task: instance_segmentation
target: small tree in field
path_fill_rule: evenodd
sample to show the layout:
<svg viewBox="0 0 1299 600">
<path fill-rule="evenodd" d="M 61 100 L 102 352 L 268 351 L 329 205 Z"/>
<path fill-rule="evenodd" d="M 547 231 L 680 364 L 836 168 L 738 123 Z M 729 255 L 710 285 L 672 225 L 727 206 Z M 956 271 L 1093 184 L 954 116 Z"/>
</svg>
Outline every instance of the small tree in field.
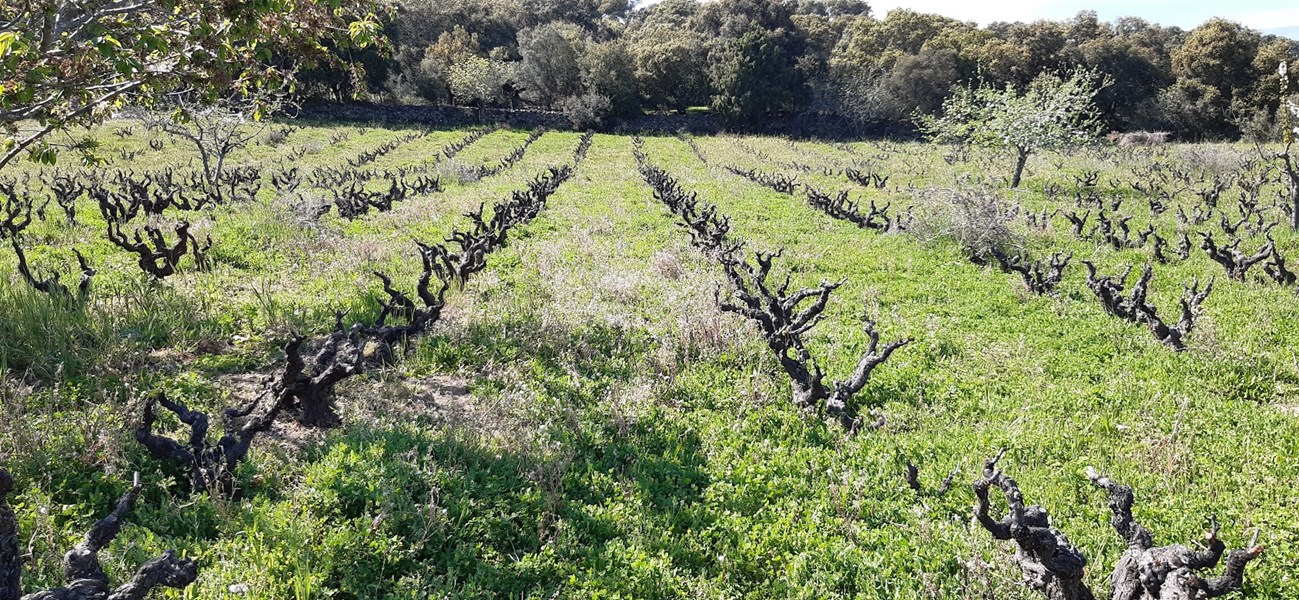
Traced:
<svg viewBox="0 0 1299 600">
<path fill-rule="evenodd" d="M 214 190 L 221 182 L 227 158 L 236 151 L 245 147 L 264 132 L 271 122 L 261 115 L 277 112 L 284 106 L 281 97 L 264 89 L 248 95 L 225 97 L 211 103 L 202 103 L 187 99 L 177 101 L 173 112 L 139 111 L 135 116 L 150 130 L 159 131 L 192 144 L 198 152 L 206 183 Z"/>
<path fill-rule="evenodd" d="M 503 62 L 471 54 L 450 67 L 448 77 L 449 88 L 456 100 L 464 103 L 475 104 L 479 107 L 479 119 L 482 120 L 486 107 L 503 99 L 505 87 L 514 79 L 511 66 Z"/>
<path fill-rule="evenodd" d="M 1010 83 L 1004 88 L 985 86 L 958 89 L 944 101 L 941 116 L 922 115 L 917 118 L 917 125 L 927 137 L 936 142 L 954 141 L 989 148 L 1010 150 L 1016 154 L 1016 163 L 1011 183 L 1011 188 L 1018 187 L 1028 157 L 1042 150 L 1066 148 L 1086 144 L 1097 138 L 1100 126 L 1093 98 L 1105 82 L 1094 71 L 1078 70 L 1067 77 L 1043 72 L 1022 92 Z"/>
</svg>

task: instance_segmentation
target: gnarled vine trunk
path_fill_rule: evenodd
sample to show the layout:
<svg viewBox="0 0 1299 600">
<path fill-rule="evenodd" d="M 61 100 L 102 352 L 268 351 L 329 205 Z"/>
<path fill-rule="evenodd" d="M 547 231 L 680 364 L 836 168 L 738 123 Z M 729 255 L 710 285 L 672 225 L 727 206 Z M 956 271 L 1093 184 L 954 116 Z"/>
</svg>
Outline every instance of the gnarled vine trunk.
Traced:
<svg viewBox="0 0 1299 600">
<path fill-rule="evenodd" d="M 1261 555 L 1263 549 L 1253 539 L 1248 547 L 1227 553 L 1226 566 L 1221 577 L 1208 578 L 1198 572 L 1216 567 L 1225 553 L 1225 544 L 1219 539 L 1216 520 L 1206 535 L 1205 550 L 1195 550 L 1183 545 L 1154 546 L 1152 534 L 1133 517 L 1134 494 L 1131 487 L 1115 483 L 1088 467 L 1086 476 L 1095 486 L 1107 492 L 1112 525 L 1128 547 L 1110 575 L 1110 600 L 1200 600 L 1224 595 L 1241 589 L 1246 564 Z M 975 508 L 975 519 L 998 540 L 1013 540 L 1017 544 L 1016 561 L 1023 574 L 1025 584 L 1052 600 L 1093 600 L 1095 595 L 1084 582 L 1086 559 L 1065 534 L 1051 525 L 1049 514 L 1040 506 L 1027 504 L 1016 482 L 995 466 L 1005 453 L 1005 448 L 984 463 L 983 477 L 972 484 L 978 502 Z M 1006 498 L 1007 514 L 998 520 L 990 516 L 989 489 L 999 488 Z"/>
</svg>

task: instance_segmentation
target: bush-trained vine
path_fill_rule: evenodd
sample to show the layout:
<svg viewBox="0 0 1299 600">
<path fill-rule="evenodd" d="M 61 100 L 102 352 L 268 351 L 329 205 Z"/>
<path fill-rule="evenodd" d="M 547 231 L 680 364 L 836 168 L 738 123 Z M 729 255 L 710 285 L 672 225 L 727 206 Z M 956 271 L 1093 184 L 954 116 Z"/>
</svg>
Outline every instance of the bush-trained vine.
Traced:
<svg viewBox="0 0 1299 600">
<path fill-rule="evenodd" d="M 1289 342 L 1299 328 L 1295 235 L 1280 144 L 1195 144 L 1166 140 L 1034 149 L 1017 188 L 1007 188 L 1005 149 L 911 141 L 826 142 L 753 135 L 574 133 L 546 121 L 519 126 L 310 122 L 279 115 L 245 123 L 213 182 L 197 145 L 142 124 L 135 115 L 87 128 L 100 162 L 9 163 L 0 181 L 0 598 L 406 598 L 585 597 L 668 598 L 1297 598 L 1291 566 L 1299 559 L 1299 515 L 1292 501 L 1299 379 Z M 470 36 L 449 35 L 426 54 L 432 87 L 444 56 L 477 56 Z M 608 72 L 578 60 L 576 78 L 611 86 Z M 572 44 L 583 34 L 560 28 L 535 42 Z M 630 72 L 659 67 L 628 55 Z"/>
</svg>

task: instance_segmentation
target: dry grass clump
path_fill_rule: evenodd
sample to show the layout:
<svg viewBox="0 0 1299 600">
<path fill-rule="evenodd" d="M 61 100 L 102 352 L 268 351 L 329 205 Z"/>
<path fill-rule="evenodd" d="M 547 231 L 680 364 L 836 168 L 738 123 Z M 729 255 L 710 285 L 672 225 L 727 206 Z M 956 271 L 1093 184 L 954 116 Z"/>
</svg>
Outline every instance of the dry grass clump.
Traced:
<svg viewBox="0 0 1299 600">
<path fill-rule="evenodd" d="M 1176 146 L 1173 153 L 1173 163 L 1193 172 L 1200 172 L 1211 175 L 1224 175 L 1238 171 L 1242 160 L 1247 156 L 1227 145 L 1221 144 L 1198 144 Z"/>
<path fill-rule="evenodd" d="M 675 253 L 664 250 L 659 250 L 654 253 L 650 260 L 651 269 L 657 274 L 662 277 L 671 280 L 676 280 L 681 278 L 684 273 L 684 269 L 679 258 Z"/>
<path fill-rule="evenodd" d="M 1019 206 L 1003 199 L 989 191 L 975 188 L 930 188 L 917 192 L 914 219 L 908 230 L 927 243 L 949 240 L 959 245 L 965 255 L 978 264 L 991 263 L 993 250 L 1009 255 L 1019 252 L 1025 245 L 1023 236 L 1011 228 L 1019 213 Z"/>
<path fill-rule="evenodd" d="M 480 171 L 474 167 L 469 165 L 462 161 L 456 159 L 452 159 L 438 164 L 435 170 L 436 175 L 440 181 L 461 184 L 461 185 L 478 181 L 481 177 Z"/>
</svg>

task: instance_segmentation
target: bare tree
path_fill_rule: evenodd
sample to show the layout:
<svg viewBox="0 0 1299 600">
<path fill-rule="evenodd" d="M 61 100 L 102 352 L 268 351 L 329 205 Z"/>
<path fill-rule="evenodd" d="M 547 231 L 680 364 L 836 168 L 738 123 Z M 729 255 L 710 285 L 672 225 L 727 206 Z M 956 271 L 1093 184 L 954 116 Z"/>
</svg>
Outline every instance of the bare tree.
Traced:
<svg viewBox="0 0 1299 600">
<path fill-rule="evenodd" d="M 1274 244 L 1270 238 L 1265 245 L 1253 254 L 1245 254 L 1238 249 L 1243 240 L 1237 238 L 1228 245 L 1223 247 L 1217 246 L 1212 235 L 1207 232 L 1201 232 L 1203 239 L 1201 247 L 1211 259 L 1223 266 L 1229 278 L 1238 281 L 1244 281 L 1247 271 L 1254 265 L 1269 259 L 1273 256 Z"/>
<path fill-rule="evenodd" d="M 733 174 L 748 179 L 753 182 L 783 194 L 793 194 L 802 184 L 796 181 L 796 177 L 790 177 L 782 173 L 775 172 L 769 173 L 754 169 L 744 170 L 738 167 L 730 165 L 723 165 L 727 170 Z"/>
<path fill-rule="evenodd" d="M 133 237 L 128 237 L 123 231 L 120 222 L 108 220 L 108 239 L 120 248 L 133 253 L 138 257 L 137 264 L 145 272 L 160 280 L 164 279 L 176 273 L 181 259 L 192 252 L 197 266 L 201 269 L 205 267 L 205 255 L 213 243 L 209 236 L 202 245 L 190 231 L 191 224 L 187 221 L 181 221 L 173 228 L 177 238 L 173 243 L 168 243 L 162 229 L 152 224 L 147 224 L 133 232 Z"/>
<path fill-rule="evenodd" d="M 180 96 L 174 103 L 174 110 L 169 113 L 154 111 L 136 111 L 133 116 L 151 130 L 162 132 L 190 143 L 198 152 L 207 186 L 211 189 L 219 189 L 224 174 L 226 162 L 232 153 L 244 148 L 263 134 L 270 125 L 269 119 L 264 119 L 262 115 L 273 114 L 283 108 L 283 99 L 268 93 L 251 96 L 233 96 L 210 103 L 200 103 Z"/>
<path fill-rule="evenodd" d="M 1080 215 L 1073 211 L 1065 211 L 1061 214 L 1071 223 L 1073 235 L 1080 239 L 1084 239 L 1084 234 L 1083 230 L 1091 213 L 1089 208 Z"/>
<path fill-rule="evenodd" d="M 883 208 L 878 208 L 874 200 L 870 201 L 870 210 L 863 214 L 860 208 L 860 201 L 851 201 L 847 190 L 841 190 L 833 196 L 804 184 L 805 193 L 809 205 L 835 219 L 844 220 L 854 223 L 862 228 L 873 229 L 886 232 L 894 229 L 896 224 L 901 229 L 902 221 L 890 217 L 888 213 L 892 203 L 886 203 Z"/>
<path fill-rule="evenodd" d="M 1003 271 L 1018 273 L 1029 290 L 1040 295 L 1052 294 L 1062 279 L 1064 271 L 1073 255 L 1055 252 L 1049 258 L 1033 261 L 1018 254 L 1008 255 L 996 248 L 992 248 L 990 252 L 997 261 Z"/>
<path fill-rule="evenodd" d="M 1271 255 L 1267 262 L 1264 263 L 1263 269 L 1266 274 L 1278 283 L 1285 285 L 1293 285 L 1299 280 L 1299 276 L 1292 272 L 1288 269 L 1284 258 L 1276 248 L 1274 241 L 1269 236 L 1269 244 L 1271 247 Z"/>
</svg>

